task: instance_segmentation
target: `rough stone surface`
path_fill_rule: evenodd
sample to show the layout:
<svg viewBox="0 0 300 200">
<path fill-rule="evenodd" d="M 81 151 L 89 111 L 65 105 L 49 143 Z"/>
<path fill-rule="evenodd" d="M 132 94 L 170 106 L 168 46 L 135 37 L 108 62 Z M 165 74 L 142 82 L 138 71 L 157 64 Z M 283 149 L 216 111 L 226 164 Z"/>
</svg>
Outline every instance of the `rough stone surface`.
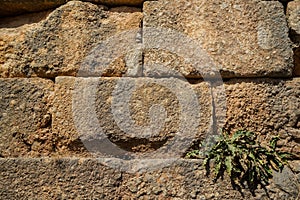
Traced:
<svg viewBox="0 0 300 200">
<path fill-rule="evenodd" d="M 89 154 L 88 152 L 80 140 L 79 141 L 78 134 L 76 128 L 74 124 L 72 112 L 72 91 L 74 87 L 74 79 L 67 79 L 67 77 L 65 81 L 60 81 L 61 78 L 57 78 L 55 86 L 54 98 L 53 103 L 52 114 L 53 112 L 52 121 L 52 125 L 53 129 L 52 129 L 54 133 L 57 133 L 57 141 L 56 147 L 58 151 L 61 156 L 68 156 L 74 154 L 78 156 L 88 156 Z"/>
<path fill-rule="evenodd" d="M 266 191 L 260 188 L 256 192 L 256 196 L 252 196 L 246 188 L 241 193 L 233 189 L 227 176 L 214 183 L 213 176 L 207 177 L 201 160 L 187 160 L 181 159 L 189 149 L 196 147 L 210 134 L 217 133 L 222 124 L 229 133 L 239 129 L 246 129 L 258 133 L 262 144 L 266 143 L 276 134 L 283 139 L 277 144 L 281 149 L 300 155 L 300 78 L 285 79 L 293 74 L 300 75 L 300 47 L 294 49 L 294 63 L 283 7 L 278 1 L 245 0 L 175 0 L 147 1 L 143 9 L 134 7 L 106 7 L 100 4 L 111 6 L 128 5 L 140 6 L 143 0 L 86 0 L 90 2 L 61 0 L 33 1 L 0 0 L 0 178 L 0 199 L 234 199 L 241 200 L 280 199 L 294 200 L 300 198 L 300 160 L 293 160 L 281 173 L 276 172 Z M 287 18 L 294 47 L 299 44 L 299 1 L 280 0 L 287 4 Z M 244 79 L 233 79 L 223 84 L 214 67 L 219 68 L 223 78 L 240 77 Z M 189 82 L 169 76 L 184 76 L 190 78 Z M 143 76 L 161 76 L 157 78 L 127 78 Z M 259 77 L 284 77 L 284 79 L 257 78 Z M 216 77 L 212 79 L 199 80 L 200 77 Z M 50 78 L 54 81 L 36 77 Z M 244 77 L 256 77 L 251 80 Z M 43 10 L 47 11 L 30 13 Z"/>
<path fill-rule="evenodd" d="M 211 131 L 212 121 L 212 102 L 209 84 L 205 83 L 201 83 L 193 85 L 179 79 L 121 78 L 86 78 L 57 77 L 56 82 L 52 130 L 61 136 L 60 142 L 58 146 L 62 148 L 68 147 L 72 142 L 81 141 L 85 146 L 89 150 L 115 156 L 119 156 L 124 151 L 119 151 L 109 146 L 111 144 L 99 140 L 104 136 L 117 145 L 126 151 L 143 155 L 147 154 L 158 156 L 164 156 L 162 152 L 171 152 L 172 156 L 182 156 L 186 147 L 190 147 L 194 141 L 204 137 Z M 106 150 L 102 148 L 98 149 L 97 145 L 100 146 L 105 146 Z"/>
<path fill-rule="evenodd" d="M 53 90 L 53 82 L 49 80 L 39 79 L 0 79 L 0 153 L 0 157 L 36 156 L 42 156 L 49 155 L 53 150 L 53 146 L 55 143 L 55 139 L 51 133 L 51 113 L 49 112 Z"/>
<path fill-rule="evenodd" d="M 285 191 L 289 191 L 287 192 L 291 194 L 290 195 L 295 197 L 296 200 L 299 196 L 297 195 L 300 195 L 300 187 L 299 189 L 300 183 L 298 179 L 297 181 L 297 177 L 290 168 L 286 167 L 282 170 L 282 172 L 281 173 L 277 172 L 274 172 L 274 176 L 273 180 L 276 185 L 280 190 Z M 300 162 L 298 160 L 298 166 Z"/>
<path fill-rule="evenodd" d="M 58 8 L 49 14 L 46 19 L 37 23 L 27 24 L 14 28 L 0 28 L 0 77 L 28 77 L 35 76 L 52 78 L 58 75 L 77 75 L 78 70 L 80 75 L 94 75 L 95 71 L 104 76 L 121 76 L 127 73 L 134 76 L 134 72 L 139 73 L 138 69 L 129 70 L 127 66 L 139 68 L 139 64 L 134 66 L 132 63 L 139 63 L 133 59 L 140 59 L 137 52 L 131 56 L 126 56 L 126 51 L 121 54 L 116 54 L 108 64 L 103 60 L 105 55 L 111 54 L 105 50 L 116 51 L 113 45 L 109 47 L 111 40 L 124 45 L 117 49 L 124 50 L 125 46 L 129 48 L 135 45 L 139 42 L 134 38 L 139 31 L 139 27 L 141 22 L 142 13 L 135 8 L 129 9 L 120 8 L 109 11 L 106 7 L 78 1 L 72 1 Z M 128 30 L 132 30 L 131 37 L 119 37 L 114 35 Z M 6 27 L 11 27 L 10 22 Z M 117 38 L 110 39 L 113 35 Z M 102 58 L 96 58 L 97 55 Z M 101 47 L 100 43 L 104 43 Z M 5 27 L 3 24 L 0 26 Z"/>
<path fill-rule="evenodd" d="M 300 2 L 299 0 L 295 0 L 288 3 L 287 10 L 288 22 L 289 26 L 293 32 L 294 31 L 296 34 L 300 35 Z"/>
<path fill-rule="evenodd" d="M 284 147 L 285 150 L 290 151 L 298 155 L 300 154 L 300 142 L 299 138 L 300 134 L 300 82 L 300 78 L 295 78 L 291 80 L 265 79 L 235 79 L 225 82 L 226 98 L 226 107 L 223 101 L 218 102 L 218 88 L 219 86 L 215 87 L 213 93 L 216 106 L 221 110 L 227 109 L 227 116 L 224 124 L 224 128 L 231 133 L 237 130 L 249 130 L 261 135 L 265 142 L 270 140 L 272 136 L 279 135 L 282 139 L 279 145 Z M 220 115 L 217 112 L 217 117 L 225 117 Z"/>
<path fill-rule="evenodd" d="M 188 3 L 184 0 L 173 1 L 169 0 L 163 0 L 159 1 L 150 1 L 144 3 L 143 40 L 146 46 L 153 47 L 152 43 L 157 45 L 152 49 L 145 53 L 145 74 L 148 76 L 165 76 L 169 74 L 163 69 L 158 70 L 153 64 L 158 63 L 165 68 L 176 70 L 183 75 L 187 77 L 191 77 L 211 76 L 212 66 L 216 66 L 220 71 L 223 77 L 288 77 L 292 75 L 293 65 L 293 54 L 290 40 L 288 36 L 288 29 L 283 7 L 281 3 L 276 1 L 268 1 L 252 0 L 248 1 L 238 0 L 215 0 L 217 1 L 193 0 L 189 1 Z M 201 70 L 196 71 L 191 55 L 195 56 L 200 53 L 205 61 L 208 56 L 214 63 L 214 65 L 202 63 Z M 164 29 L 164 37 L 154 37 L 156 33 L 154 29 Z M 171 47 L 166 49 L 165 44 L 171 37 L 174 42 Z M 186 47 L 181 46 L 181 40 L 187 41 L 186 37 L 190 38 L 190 43 L 185 45 Z M 198 51 L 192 52 L 194 46 L 194 51 L 198 48 L 202 48 L 203 52 Z M 183 48 L 180 55 L 177 51 L 181 48 Z M 176 56 L 179 57 L 176 61 Z"/>
<path fill-rule="evenodd" d="M 10 16 L 31 12 L 36 12 L 55 8 L 71 0 L 48 0 L 44 1 L 38 0 L 1 0 L 0 3 L 0 17 L 6 16 Z M 88 2 L 113 6 L 122 5 L 135 6 L 139 6 L 142 4 L 143 0 L 85 0 Z"/>
<path fill-rule="evenodd" d="M 287 10 L 288 23 L 290 28 L 290 35 L 292 40 L 295 44 L 294 56 L 295 64 L 295 68 L 294 73 L 296 76 L 300 76 L 300 1 L 298 0 L 296 0 L 288 3 Z"/>
<path fill-rule="evenodd" d="M 225 199 L 231 199 L 240 200 L 247 199 L 254 200 L 269 199 L 264 191 L 260 189 L 256 191 L 256 196 L 252 196 L 246 189 L 243 192 L 244 197 L 237 191 L 232 189 L 227 177 L 223 181 L 219 180 L 216 184 L 212 182 L 213 177 L 206 177 L 201 161 L 178 160 L 170 166 L 160 168 L 156 170 L 137 173 L 134 174 L 120 171 L 109 167 L 106 162 L 100 159 L 0 159 L 1 168 L 0 169 L 1 180 L 0 187 L 0 199 L 15 199 L 25 197 L 31 199 L 102 199 L 214 199 L 218 200 Z M 294 200 L 296 197 L 288 191 L 280 191 L 276 186 L 272 185 L 268 191 L 271 199 L 279 200 L 281 199 Z M 113 158 L 110 162 L 117 162 Z M 284 176 L 281 178 L 286 181 Z"/>
</svg>

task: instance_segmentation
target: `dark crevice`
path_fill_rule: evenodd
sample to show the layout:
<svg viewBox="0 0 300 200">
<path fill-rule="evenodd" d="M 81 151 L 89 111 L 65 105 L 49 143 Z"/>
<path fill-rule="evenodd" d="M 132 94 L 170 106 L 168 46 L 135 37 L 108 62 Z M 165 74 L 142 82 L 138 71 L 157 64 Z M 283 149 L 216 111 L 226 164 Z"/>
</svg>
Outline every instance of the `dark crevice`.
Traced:
<svg viewBox="0 0 300 200">
<path fill-rule="evenodd" d="M 47 18 L 48 16 L 53 10 L 46 10 L 48 11 L 43 11 L 39 12 L 29 13 L 16 16 L 6 17 L 1 17 L 0 20 L 0 28 L 15 28 L 20 27 L 24 25 L 32 24 L 37 23 Z"/>
<path fill-rule="evenodd" d="M 246 82 L 253 82 L 261 80 L 266 80 L 270 79 L 269 80 L 279 81 L 283 80 L 281 81 L 288 81 L 292 80 L 293 77 L 250 77 L 252 78 L 246 77 L 236 77 L 234 78 L 223 78 L 223 83 L 229 82 L 233 80 L 238 80 Z"/>
<path fill-rule="evenodd" d="M 221 81 L 225 83 L 233 80 L 246 80 L 244 81 L 251 80 L 260 80 L 264 79 L 281 80 L 291 80 L 292 77 L 270 77 L 266 76 L 258 77 L 249 77 L 245 76 L 247 77 L 233 77 L 229 78 L 227 77 L 223 78 L 223 76 L 220 81 L 220 78 L 205 78 L 207 79 L 199 78 L 186 78 L 187 81 L 191 84 L 197 84 L 202 82 L 206 82 L 213 83 Z M 174 78 L 176 78 L 175 76 Z"/>
<path fill-rule="evenodd" d="M 222 78 L 223 82 L 227 82 L 231 80 L 233 78 Z"/>
<path fill-rule="evenodd" d="M 52 77 L 54 78 L 48 78 L 48 80 L 51 80 L 55 85 L 55 81 L 56 77 Z"/>
<path fill-rule="evenodd" d="M 212 104 L 212 121 L 213 121 L 212 125 L 212 129 L 213 135 L 217 135 L 218 133 L 218 126 L 216 110 L 215 97 L 214 99 L 213 88 L 214 87 L 212 84 L 210 88 L 212 100 L 211 106 Z"/>
<path fill-rule="evenodd" d="M 141 29 L 140 32 L 141 36 L 141 40 L 142 48 L 144 48 L 144 34 L 143 30 L 144 24 L 143 25 L 144 21 L 144 16 L 141 21 L 140 28 Z M 142 58 L 141 65 L 141 76 L 144 77 L 144 69 L 145 53 L 143 49 L 142 51 L 142 56 L 141 60 Z M 143 9 L 142 7 L 142 11 L 143 13 Z"/>
<path fill-rule="evenodd" d="M 110 7 L 107 9 L 111 12 L 126 13 L 141 12 L 142 12 L 142 7 L 122 6 L 118 6 L 116 7 Z"/>
<path fill-rule="evenodd" d="M 142 77 L 146 76 L 144 74 L 144 65 L 145 55 L 143 50 L 142 54 L 142 58 L 140 59 L 142 59 L 141 68 L 141 77 Z"/>
<path fill-rule="evenodd" d="M 295 45 L 293 46 L 298 47 L 299 47 L 300 43 L 300 35 L 295 32 L 294 30 L 290 29 L 289 32 L 289 37 L 291 40 Z"/>
<path fill-rule="evenodd" d="M 154 151 L 162 147 L 169 139 L 170 138 L 167 138 L 161 141 L 158 141 L 152 142 L 145 138 L 140 139 L 138 138 L 130 138 L 129 140 L 123 141 L 121 140 L 113 142 L 114 143 L 121 148 L 129 152 L 143 152 L 143 146 L 145 146 L 147 150 L 148 153 L 150 149 L 151 150 Z"/>
<path fill-rule="evenodd" d="M 295 32 L 294 30 L 290 29 L 289 32 L 289 37 L 293 43 L 293 44 L 294 66 L 293 76 L 299 76 L 300 74 L 299 75 L 300 67 L 300 35 Z"/>
<path fill-rule="evenodd" d="M 287 9 L 287 5 L 289 1 L 292 1 L 290 0 L 279 0 L 282 4 L 284 8 L 284 12 L 286 15 Z"/>
<path fill-rule="evenodd" d="M 192 84 L 198 84 L 204 81 L 203 80 L 202 78 L 188 78 L 186 79 L 190 84 L 194 85 Z"/>
</svg>

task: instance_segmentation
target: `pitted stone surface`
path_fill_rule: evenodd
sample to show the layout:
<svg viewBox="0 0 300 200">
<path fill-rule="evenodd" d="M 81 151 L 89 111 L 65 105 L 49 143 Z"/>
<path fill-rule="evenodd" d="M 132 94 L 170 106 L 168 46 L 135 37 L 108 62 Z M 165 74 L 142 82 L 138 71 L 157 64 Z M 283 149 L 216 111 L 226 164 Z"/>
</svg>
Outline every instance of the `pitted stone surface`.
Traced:
<svg viewBox="0 0 300 200">
<path fill-rule="evenodd" d="M 256 191 L 256 196 L 252 196 L 248 190 L 243 190 L 243 197 L 238 191 L 233 189 L 227 177 L 214 183 L 212 177 L 207 177 L 201 160 L 179 160 L 171 166 L 161 168 L 154 171 L 149 171 L 131 174 L 132 173 L 122 172 L 107 166 L 107 161 L 100 159 L 87 159 L 70 158 L 66 159 L 0 159 L 0 175 L 2 180 L 0 183 L 0 199 L 7 199 L 29 198 L 38 199 L 73 199 L 77 198 L 82 199 L 180 199 L 231 199 L 240 200 L 247 199 L 251 200 L 268 199 L 268 197 L 264 190 L 260 189 Z M 279 188 L 274 185 L 268 186 L 268 193 L 271 199 L 279 200 L 282 199 L 293 200 L 297 198 L 282 182 Z M 283 173 L 275 176 L 281 176 L 281 181 L 285 182 L 289 180 L 290 176 L 286 178 Z M 108 162 L 117 162 L 117 159 L 112 159 Z M 284 191 L 280 190 L 283 186 Z"/>
<path fill-rule="evenodd" d="M 287 10 L 288 22 L 289 26 L 293 32 L 294 31 L 296 34 L 300 35 L 300 2 L 299 0 L 295 0 L 288 3 Z"/>
<path fill-rule="evenodd" d="M 4 24 L 0 30 L 0 77 L 30 77 L 35 76 L 51 78 L 61 75 L 69 75 L 76 76 L 79 70 L 81 75 L 86 75 L 93 76 L 94 70 L 103 69 L 100 75 L 107 76 L 119 76 L 126 75 L 135 76 L 135 73 L 139 73 L 138 67 L 141 66 L 135 65 L 143 57 L 137 53 L 133 56 L 126 56 L 127 51 L 122 55 L 112 58 L 111 62 L 104 66 L 104 61 L 101 62 L 102 57 L 97 60 L 96 56 L 108 49 L 114 49 L 113 46 L 109 48 L 111 37 L 128 30 L 138 33 L 142 17 L 142 13 L 135 8 L 127 9 L 114 9 L 110 11 L 106 7 L 78 1 L 72 1 L 54 10 L 48 15 L 46 19 L 37 23 L 27 24 L 14 28 L 5 28 Z M 134 46 L 138 41 L 125 35 L 118 40 L 126 40 L 123 46 Z M 106 41 L 104 48 L 99 47 L 100 43 Z M 88 62 L 88 66 L 83 64 Z"/>
<path fill-rule="evenodd" d="M 242 190 L 243 195 L 231 187 L 229 178 L 225 175 L 224 180 L 213 181 L 213 177 L 207 177 L 201 160 L 176 159 L 184 156 L 188 147 L 195 147 L 210 134 L 215 133 L 224 119 L 224 128 L 231 133 L 241 128 L 259 133 L 263 144 L 269 141 L 272 136 L 279 135 L 282 139 L 278 144 L 281 149 L 300 155 L 300 78 L 289 79 L 294 68 L 294 75 L 300 75 L 299 48 L 295 49 L 294 62 L 283 6 L 277 1 L 245 0 L 169 0 L 147 1 L 143 9 L 132 7 L 119 7 L 109 8 L 102 5 L 114 6 L 119 5 L 140 6 L 143 0 L 90 0 L 86 2 L 61 0 L 33 1 L 0 0 L 0 16 L 9 16 L 30 12 L 24 15 L 0 18 L 0 87 L 0 199 L 221 199 L 259 199 L 292 200 L 300 198 L 300 160 L 295 160 L 280 173 L 274 173 L 271 185 L 267 186 L 268 195 L 260 187 L 256 192 L 256 196 L 252 196 L 247 189 Z M 288 2 L 287 17 L 293 43 L 299 42 L 299 0 Z M 217 79 L 211 79 L 211 84 L 197 79 L 216 76 L 216 72 L 210 67 L 217 67 L 224 78 L 241 77 L 256 77 L 252 79 L 233 79 L 220 86 Z M 169 76 L 182 76 L 195 79 L 189 79 L 190 84 L 181 79 Z M 139 77 L 143 75 L 160 78 L 123 78 L 128 77 Z M 38 78 L 23 79 L 22 77 L 37 77 L 50 78 L 55 81 Z M 222 99 L 223 85 L 226 90 L 226 99 Z M 284 77 L 284 79 L 256 78 L 258 77 Z M 161 158 L 160 163 L 147 157 Z M 119 56 L 114 56 L 115 51 L 125 53 Z M 167 49 L 159 44 L 171 44 Z M 175 157 L 175 161 L 169 163 L 168 159 Z M 197 71 L 193 63 L 202 70 Z M 30 13 L 47 9 L 39 13 Z M 143 23 L 143 32 L 139 29 Z"/>
<path fill-rule="evenodd" d="M 146 46 L 150 46 L 154 43 L 158 43 L 156 48 L 145 52 L 145 75 L 150 76 L 171 76 L 167 70 L 157 69 L 155 64 L 159 61 L 158 63 L 168 69 L 176 70 L 184 76 L 192 78 L 204 76 L 210 76 L 212 66 L 216 66 L 220 70 L 222 77 L 288 77 L 292 75 L 293 65 L 293 54 L 290 40 L 288 36 L 288 29 L 283 7 L 281 3 L 276 1 L 271 1 L 251 0 L 247 1 L 239 0 L 218 0 L 214 1 L 196 0 L 187 1 L 183 0 L 174 1 L 168 0 L 163 0 L 159 1 L 150 1 L 144 3 L 144 18 L 143 22 L 144 32 L 144 36 L 143 40 Z M 195 67 L 202 67 L 200 71 L 190 64 L 192 52 L 187 52 L 182 55 L 173 55 L 177 52 L 165 51 L 162 44 L 159 48 L 159 43 L 162 43 L 169 38 L 150 37 L 154 33 L 153 29 L 164 29 L 164 33 L 172 30 L 193 40 L 188 46 L 200 48 L 209 55 L 199 52 L 204 57 L 209 57 L 214 61 L 214 65 L 202 66 Z M 175 49 L 182 48 L 179 44 L 183 37 L 178 37 L 171 48 Z M 174 32 L 169 36 L 174 38 Z M 189 49 L 182 49 L 188 51 L 192 51 Z"/>
<path fill-rule="evenodd" d="M 270 140 L 272 136 L 279 135 L 282 139 L 279 145 L 284 147 L 285 150 L 290 151 L 298 155 L 300 152 L 300 145 L 299 141 L 300 131 L 300 100 L 299 96 L 300 92 L 300 78 L 295 78 L 291 80 L 265 79 L 235 79 L 225 82 L 226 98 L 227 107 L 223 107 L 222 102 L 216 102 L 216 105 L 227 112 L 224 128 L 231 133 L 237 130 L 246 130 L 253 131 L 262 136 L 264 143 Z M 218 86 L 213 89 L 214 96 L 218 96 Z M 217 117 L 223 117 L 225 116 L 220 116 L 217 112 Z"/>
<path fill-rule="evenodd" d="M 51 114 L 50 109 L 54 86 L 53 82 L 49 80 L 39 79 L 0 79 L 0 157 L 36 156 L 45 156 L 49 155 L 54 151 L 55 139 L 51 132 Z"/>
<path fill-rule="evenodd" d="M 157 151 L 169 147 L 173 142 L 177 142 L 176 147 L 172 152 L 175 156 L 179 156 L 183 155 L 185 147 L 189 147 L 193 142 L 202 138 L 210 133 L 212 124 L 212 102 L 209 84 L 203 82 L 195 85 L 191 85 L 185 81 L 177 79 L 123 78 L 85 78 L 57 77 L 56 83 L 53 118 L 52 126 L 54 132 L 61 136 L 59 148 L 67 147 L 71 143 L 75 141 L 86 140 L 85 147 L 91 150 L 100 151 L 95 147 L 89 147 L 93 142 L 93 138 L 102 136 L 96 135 L 102 133 L 111 141 L 126 151 L 139 153 L 143 155 L 152 152 L 156 156 L 160 156 Z M 107 147 L 105 154 L 114 153 Z M 97 140 L 94 140 L 94 144 L 97 144 Z"/>
</svg>

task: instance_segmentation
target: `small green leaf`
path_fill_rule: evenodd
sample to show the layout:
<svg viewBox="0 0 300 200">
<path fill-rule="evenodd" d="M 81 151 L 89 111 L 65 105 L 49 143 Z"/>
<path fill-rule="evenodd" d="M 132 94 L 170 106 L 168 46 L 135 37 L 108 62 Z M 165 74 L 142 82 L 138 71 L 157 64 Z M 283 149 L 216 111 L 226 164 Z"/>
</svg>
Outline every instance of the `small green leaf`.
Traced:
<svg viewBox="0 0 300 200">
<path fill-rule="evenodd" d="M 272 177 L 272 171 L 269 166 L 270 165 L 265 165 L 267 164 L 263 165 L 264 171 L 268 173 L 266 174 L 270 177 Z"/>
<path fill-rule="evenodd" d="M 274 150 L 275 150 L 277 143 L 278 140 L 280 139 L 279 136 L 276 136 L 272 138 L 270 142 L 270 147 Z"/>
<path fill-rule="evenodd" d="M 231 174 L 233 168 L 232 165 L 232 157 L 229 156 L 225 158 L 225 164 L 227 173 L 231 176 L 232 172 Z"/>
</svg>

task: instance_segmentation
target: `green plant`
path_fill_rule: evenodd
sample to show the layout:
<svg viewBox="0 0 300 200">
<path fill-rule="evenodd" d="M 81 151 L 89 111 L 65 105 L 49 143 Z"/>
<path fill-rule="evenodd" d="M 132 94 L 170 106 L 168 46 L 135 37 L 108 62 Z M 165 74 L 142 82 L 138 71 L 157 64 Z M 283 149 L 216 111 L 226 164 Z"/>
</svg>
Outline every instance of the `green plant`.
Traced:
<svg viewBox="0 0 300 200">
<path fill-rule="evenodd" d="M 224 173 L 227 172 L 231 180 L 232 185 L 237 189 L 241 190 L 241 187 L 245 187 L 245 182 L 252 193 L 257 189 L 258 185 L 261 185 L 264 189 L 269 183 L 269 181 L 272 176 L 272 170 L 278 171 L 283 169 L 284 165 L 291 156 L 289 153 L 277 151 L 276 146 L 279 137 L 274 137 L 266 147 L 261 146 L 257 141 L 257 136 L 253 132 L 247 131 L 237 131 L 231 137 L 226 131 L 217 139 L 215 143 L 206 154 L 198 150 L 191 151 L 187 155 L 188 158 L 201 158 L 204 154 L 204 164 L 209 175 L 210 171 L 210 161 L 214 161 L 214 165 L 215 181 L 221 177 L 223 178 Z"/>
</svg>

